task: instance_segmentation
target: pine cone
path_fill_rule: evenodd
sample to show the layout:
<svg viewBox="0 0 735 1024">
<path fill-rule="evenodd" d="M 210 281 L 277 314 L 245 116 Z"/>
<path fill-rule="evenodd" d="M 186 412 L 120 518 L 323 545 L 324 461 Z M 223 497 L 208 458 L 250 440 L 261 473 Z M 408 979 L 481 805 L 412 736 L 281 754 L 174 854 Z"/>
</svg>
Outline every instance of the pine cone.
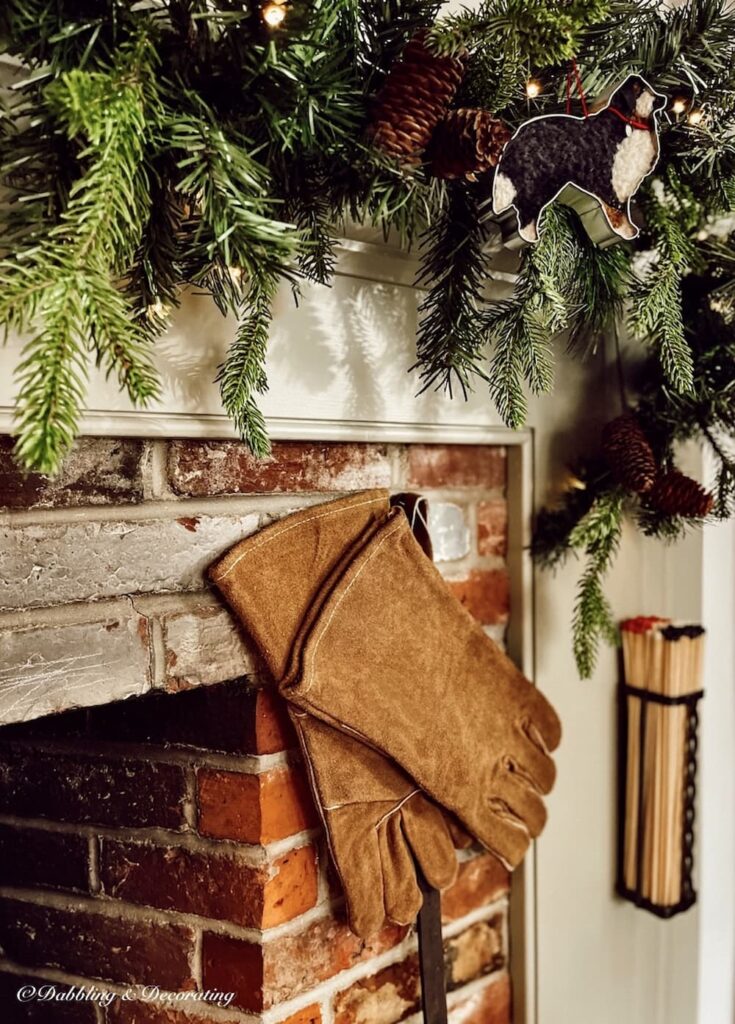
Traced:
<svg viewBox="0 0 735 1024">
<path fill-rule="evenodd" d="M 696 481 L 677 470 L 673 469 L 661 475 L 656 481 L 648 496 L 649 504 L 666 515 L 697 519 L 705 518 L 712 509 L 714 502 L 713 495 L 707 491 Z"/>
<path fill-rule="evenodd" d="M 400 59 L 390 70 L 376 99 L 368 132 L 374 145 L 385 153 L 404 162 L 415 164 L 419 162 L 436 126 L 448 110 L 463 76 L 467 55 L 456 57 L 439 57 L 430 52 L 425 45 L 427 32 L 423 31 L 416 34 L 407 44 Z"/>
<path fill-rule="evenodd" d="M 431 171 L 434 176 L 446 179 L 464 178 L 473 182 L 481 174 L 493 168 L 498 162 L 504 146 L 511 136 L 511 132 L 502 121 L 486 110 L 469 108 L 460 108 L 448 112 L 438 125 L 432 137 L 428 153 L 431 164 Z"/>
<path fill-rule="evenodd" d="M 604 427 L 602 437 L 602 447 L 613 475 L 618 482 L 629 490 L 639 493 L 649 492 L 656 479 L 658 470 L 653 451 L 636 417 L 627 413 L 611 421 Z"/>
</svg>

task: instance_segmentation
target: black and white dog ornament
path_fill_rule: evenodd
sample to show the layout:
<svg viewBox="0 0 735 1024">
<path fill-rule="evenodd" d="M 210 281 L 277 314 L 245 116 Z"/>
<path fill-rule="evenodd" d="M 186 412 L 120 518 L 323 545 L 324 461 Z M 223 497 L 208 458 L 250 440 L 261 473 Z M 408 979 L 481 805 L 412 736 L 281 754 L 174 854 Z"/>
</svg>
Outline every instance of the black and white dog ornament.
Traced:
<svg viewBox="0 0 735 1024">
<path fill-rule="evenodd" d="M 512 206 L 516 209 L 520 236 L 529 243 L 537 241 L 543 211 L 567 185 L 573 185 L 597 199 L 612 230 L 625 239 L 635 238 L 639 231 L 630 218 L 630 201 L 644 179 L 655 167 L 659 154 L 657 118 L 666 106 L 666 96 L 655 92 L 641 76 L 630 75 L 613 94 L 605 107 L 583 118 L 567 114 L 541 115 L 522 124 L 506 144 L 497 167 L 493 187 L 493 209 L 497 215 Z"/>
</svg>

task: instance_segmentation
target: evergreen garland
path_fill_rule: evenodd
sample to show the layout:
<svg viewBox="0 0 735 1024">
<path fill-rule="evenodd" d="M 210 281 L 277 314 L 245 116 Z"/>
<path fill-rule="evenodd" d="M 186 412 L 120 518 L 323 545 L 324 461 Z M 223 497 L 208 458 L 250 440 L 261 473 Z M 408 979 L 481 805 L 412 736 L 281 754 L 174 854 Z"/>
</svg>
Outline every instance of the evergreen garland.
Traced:
<svg viewBox="0 0 735 1024">
<path fill-rule="evenodd" d="M 0 321 L 28 338 L 18 373 L 17 457 L 27 468 L 54 473 L 77 433 L 90 363 L 97 362 L 139 405 L 154 400 L 159 386 L 150 355 L 186 285 L 209 292 L 222 312 L 235 314 L 240 326 L 218 377 L 224 406 L 252 451 L 264 456 L 270 447 L 257 399 L 267 388 L 265 366 L 272 301 L 281 283 L 330 282 L 337 240 L 347 217 L 376 225 L 419 247 L 423 289 L 416 366 L 421 387 L 464 393 L 484 387 L 510 427 L 525 422 L 527 395 L 552 389 L 555 338 L 566 331 L 580 353 L 624 321 L 639 342 L 643 365 L 633 406 L 663 469 L 672 468 L 675 443 L 697 437 L 710 445 L 718 462 L 715 515 L 730 515 L 735 501 L 735 340 L 735 253 L 731 223 L 722 219 L 735 205 L 735 11 L 726 0 L 689 0 L 677 8 L 649 0 L 482 0 L 473 10 L 440 19 L 438 0 L 289 0 L 281 26 L 268 27 L 262 2 L 222 0 L 5 0 L 0 11 L 0 50 L 23 62 L 0 116 Z M 375 149 L 368 133 L 372 100 L 409 39 L 421 29 L 437 55 L 466 54 L 466 71 L 453 105 L 487 109 L 514 129 L 531 115 L 563 110 L 569 59 L 576 59 L 587 95 L 598 96 L 635 71 L 680 102 L 661 134 L 660 170 L 643 184 L 638 197 L 645 228 L 639 239 L 607 249 L 592 244 L 576 212 L 558 204 L 548 209 L 540 242 L 522 252 L 514 294 L 498 303 L 486 300 L 492 171 L 475 183 L 436 180 L 427 164 L 403 166 Z M 644 532 L 671 538 L 685 525 L 615 483 L 603 458 L 596 456 L 577 467 L 577 485 L 539 519 L 535 550 L 542 563 L 553 564 L 574 550 L 586 558 L 574 623 L 576 656 L 584 674 L 592 670 L 598 642 L 614 632 L 601 584 L 618 544 L 623 513 L 631 514 Z M 530 77 L 543 87 L 534 99 L 525 92 Z"/>
</svg>

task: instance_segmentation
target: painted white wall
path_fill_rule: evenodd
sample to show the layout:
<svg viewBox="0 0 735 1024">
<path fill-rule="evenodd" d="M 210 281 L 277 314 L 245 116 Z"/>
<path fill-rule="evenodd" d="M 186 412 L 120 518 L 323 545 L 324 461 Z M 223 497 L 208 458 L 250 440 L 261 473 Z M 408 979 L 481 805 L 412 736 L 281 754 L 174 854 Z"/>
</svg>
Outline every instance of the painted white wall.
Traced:
<svg viewBox="0 0 735 1024">
<path fill-rule="evenodd" d="M 700 875 L 699 996 L 698 1024 L 731 1024 L 735 1018 L 734 982 L 735 950 L 735 767 L 735 522 L 705 528 L 703 542 L 703 595 L 704 617 L 709 633 L 705 664 L 706 699 L 701 703 L 701 750 L 699 848 Z"/>
</svg>

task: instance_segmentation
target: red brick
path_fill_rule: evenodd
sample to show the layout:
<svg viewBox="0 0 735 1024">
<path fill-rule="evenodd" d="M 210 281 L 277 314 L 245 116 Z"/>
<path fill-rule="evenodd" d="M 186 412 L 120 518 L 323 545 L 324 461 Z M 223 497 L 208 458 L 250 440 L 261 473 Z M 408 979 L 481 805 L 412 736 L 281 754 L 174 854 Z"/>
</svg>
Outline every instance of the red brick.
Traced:
<svg viewBox="0 0 735 1024">
<path fill-rule="evenodd" d="M 254 458 L 243 443 L 228 442 L 173 441 L 170 445 L 168 467 L 170 484 L 177 494 L 192 496 L 224 494 L 280 492 L 315 492 L 355 490 L 373 487 L 388 487 L 392 481 L 389 450 L 386 445 L 354 443 L 321 444 L 292 442 L 274 442 L 271 458 L 264 460 Z"/>
<path fill-rule="evenodd" d="M 175 910 L 248 927 L 270 927 L 285 922 L 316 905 L 317 875 L 315 851 L 312 847 L 301 847 L 269 865 L 257 867 L 244 863 L 237 855 L 222 854 L 143 842 L 125 842 L 103 839 L 100 856 L 100 874 L 104 895 L 167 910 Z"/>
<path fill-rule="evenodd" d="M 412 956 L 402 962 L 388 966 L 374 975 L 359 981 L 336 995 L 333 1003 L 335 1024 L 396 1024 L 419 1009 L 420 999 L 420 985 L 418 957 Z"/>
<path fill-rule="evenodd" d="M 489 921 L 479 922 L 469 927 L 459 935 L 445 942 L 444 948 L 448 990 L 452 990 L 477 978 L 501 969 L 507 963 L 504 952 L 503 929 L 504 916 L 497 914 Z"/>
<path fill-rule="evenodd" d="M 304 930 L 270 942 L 266 947 L 264 978 L 265 1006 L 270 1007 L 308 990 L 316 985 L 357 964 L 368 960 L 393 947 L 405 937 L 408 928 L 390 924 L 368 940 L 361 940 L 354 935 L 344 921 L 328 917 L 315 922 Z"/>
<path fill-rule="evenodd" d="M 483 501 L 477 504 L 478 553 L 482 556 L 490 556 L 495 555 L 503 557 L 507 554 L 508 511 L 506 500 Z"/>
<path fill-rule="evenodd" d="M 269 843 L 315 827 L 320 823 L 309 789 L 304 770 L 287 768 L 274 770 L 260 775 L 205 769 L 198 771 L 199 832 L 214 838 L 232 839 L 247 843 Z"/>
<path fill-rule="evenodd" d="M 342 921 L 329 917 L 320 920 L 300 932 L 269 941 L 262 945 L 228 936 L 205 932 L 202 945 L 203 985 L 205 989 L 217 989 L 235 993 L 234 1007 L 250 1012 L 261 1012 L 312 988 L 343 970 L 369 959 L 394 946 L 405 936 L 407 929 L 397 926 L 389 926 L 368 941 L 357 938 Z"/>
<path fill-rule="evenodd" d="M 86 837 L 46 831 L 41 829 L 0 825 L 0 877 L 5 885 L 28 886 L 46 886 L 83 891 L 88 890 L 88 862 L 89 844 Z"/>
<path fill-rule="evenodd" d="M 511 986 L 509 976 L 505 974 L 467 999 L 462 1001 L 454 1006 L 449 1016 L 449 1024 L 511 1024 L 512 1016 Z"/>
<path fill-rule="evenodd" d="M 0 971 L 0 1003 L 3 1024 L 96 1024 L 97 1018 L 94 1006 L 91 1002 L 75 1001 L 64 1002 L 35 1000 L 30 1002 L 19 1002 L 18 997 L 19 989 L 31 986 L 37 990 L 47 985 L 52 985 L 59 994 L 64 994 L 69 990 L 69 986 L 37 977 L 16 974 Z"/>
<path fill-rule="evenodd" d="M 126 919 L 91 911 L 42 906 L 4 898 L 0 903 L 0 945 L 6 957 L 24 966 L 57 968 L 86 977 L 130 984 L 155 984 L 171 990 L 186 990 L 194 987 L 189 961 L 194 945 L 194 932 L 187 927 Z"/>
<path fill-rule="evenodd" d="M 485 489 L 504 487 L 506 480 L 506 453 L 504 448 L 493 446 L 453 445 L 429 445 L 415 444 L 408 447 L 408 485 L 431 488 L 456 487 L 481 487 Z"/>
<path fill-rule="evenodd" d="M 298 741 L 288 714 L 286 702 L 274 688 L 266 687 L 258 691 L 255 701 L 255 723 L 252 753 L 263 755 L 274 753 L 298 746 Z"/>
<path fill-rule="evenodd" d="M 318 889 L 317 861 L 313 847 L 302 847 L 287 854 L 274 863 L 271 869 L 271 876 L 265 884 L 263 912 L 261 926 L 265 928 L 272 927 L 292 919 L 316 905 Z"/>
<path fill-rule="evenodd" d="M 278 1024 L 321 1024 L 322 1017 L 321 1012 L 321 1007 L 317 1004 L 313 1004 L 288 1017 Z"/>
<path fill-rule="evenodd" d="M 508 892 L 510 885 L 510 872 L 491 854 L 487 853 L 460 864 L 457 880 L 454 885 L 442 894 L 442 918 L 446 922 L 455 920 L 476 909 L 492 902 Z"/>
<path fill-rule="evenodd" d="M 264 1006 L 263 978 L 264 974 L 264 946 L 229 936 L 205 932 L 202 941 L 202 979 L 204 989 L 214 989 L 235 994 L 231 1007 L 253 1012 L 260 1012 Z"/>
<path fill-rule="evenodd" d="M 65 457 L 58 475 L 52 478 L 36 473 L 24 473 L 15 463 L 12 456 L 13 438 L 0 436 L 0 506 L 14 508 L 72 507 L 86 505 L 105 505 L 140 502 L 143 497 L 142 469 L 145 451 L 144 442 L 138 440 L 90 438 L 79 439 Z"/>
<path fill-rule="evenodd" d="M 471 614 L 483 625 L 503 624 L 508 621 L 510 610 L 509 578 L 506 570 L 472 570 L 464 580 L 447 580 L 450 589 Z"/>
<path fill-rule="evenodd" d="M 19 749 L 10 745 L 0 749 L 0 811 L 27 817 L 42 817 L 60 821 L 139 827 L 154 826 L 182 828 L 184 824 L 185 777 L 181 766 L 122 759 L 116 760 Z"/>
</svg>

